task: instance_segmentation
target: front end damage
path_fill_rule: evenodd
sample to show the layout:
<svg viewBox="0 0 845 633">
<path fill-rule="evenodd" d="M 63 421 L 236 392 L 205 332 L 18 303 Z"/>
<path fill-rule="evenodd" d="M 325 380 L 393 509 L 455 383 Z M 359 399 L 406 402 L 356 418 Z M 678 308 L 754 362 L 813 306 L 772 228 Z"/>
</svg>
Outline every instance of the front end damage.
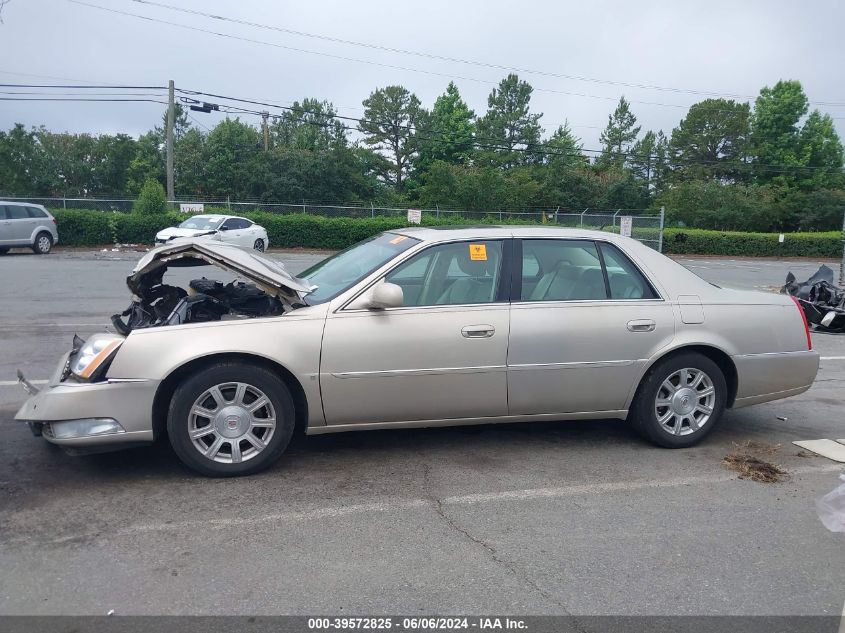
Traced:
<svg viewBox="0 0 845 633">
<path fill-rule="evenodd" d="M 278 316 L 303 305 L 303 297 L 311 290 L 305 283 L 289 274 L 281 264 L 254 253 L 234 246 L 191 239 L 182 239 L 150 251 L 138 264 L 127 279 L 127 284 L 133 296 L 131 304 L 123 312 L 112 316 L 112 323 L 118 332 L 127 336 L 134 329 L 233 319 Z M 163 278 L 168 268 L 201 266 L 212 265 L 245 278 L 247 282 L 235 281 L 226 284 L 203 277 L 189 281 L 187 289 L 164 283 Z"/>
<path fill-rule="evenodd" d="M 287 273 L 281 264 L 236 247 L 206 241 L 180 240 L 151 251 L 141 259 L 127 279 L 127 284 L 133 296 L 131 305 L 122 313 L 111 317 L 117 333 L 96 334 L 84 340 L 75 335 L 68 351 L 61 358 L 47 385 L 40 389 L 18 372 L 19 382 L 30 396 L 14 418 L 27 423 L 33 432 L 73 453 L 99 452 L 152 442 L 154 438 L 152 415 L 154 397 L 161 381 L 148 378 L 108 378 L 108 370 L 127 338 L 137 329 L 232 319 L 278 316 L 305 305 L 303 297 L 311 290 L 304 283 Z M 164 283 L 164 275 L 169 267 L 212 265 L 244 279 L 225 284 L 205 277 L 192 280 L 186 289 Z"/>
<path fill-rule="evenodd" d="M 833 284 L 833 270 L 826 265 L 822 265 L 809 279 L 803 282 L 798 282 L 792 272 L 788 273 L 785 284 L 780 292 L 793 296 L 803 310 L 808 322 L 817 330 L 834 333 L 845 333 L 845 289 L 839 288 Z"/>
<path fill-rule="evenodd" d="M 31 394 L 14 418 L 27 423 L 34 434 L 61 446 L 71 453 L 83 453 L 117 449 L 132 445 L 153 442 L 153 434 L 150 417 L 153 399 L 159 382 L 150 380 L 109 380 L 105 375 L 125 337 L 106 334 L 97 334 L 84 341 L 75 336 L 71 350 L 62 356 L 53 374 L 43 388 L 38 389 L 18 371 L 19 382 Z"/>
</svg>

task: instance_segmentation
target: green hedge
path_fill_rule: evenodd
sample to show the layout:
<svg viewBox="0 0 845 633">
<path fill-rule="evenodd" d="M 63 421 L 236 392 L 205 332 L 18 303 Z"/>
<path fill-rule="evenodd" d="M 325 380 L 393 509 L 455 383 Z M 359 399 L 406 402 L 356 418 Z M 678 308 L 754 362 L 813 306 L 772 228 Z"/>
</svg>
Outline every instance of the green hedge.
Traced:
<svg viewBox="0 0 845 633">
<path fill-rule="evenodd" d="M 664 253 L 739 256 L 797 256 L 835 258 L 842 255 L 842 234 L 838 232 L 786 234 L 784 244 L 778 244 L 778 234 L 724 232 L 695 229 L 665 229 Z M 404 218 L 392 217 L 358 218 L 336 218 L 303 214 L 280 214 L 255 212 L 242 214 L 267 228 L 271 246 L 281 248 L 301 247 L 338 250 L 379 232 L 407 226 Z M 127 214 L 82 210 L 54 211 L 62 244 L 73 246 L 93 246 L 114 243 L 130 243 L 151 244 L 157 231 L 174 225 L 185 219 L 184 215 L 174 212 L 156 215 Z M 451 217 L 439 219 L 424 217 L 423 225 L 486 224 L 502 224 L 495 215 L 481 220 Z M 657 230 L 648 228 L 635 228 L 635 238 L 657 239 Z M 507 219 L 504 223 L 519 224 L 524 222 Z"/>
<path fill-rule="evenodd" d="M 663 252 L 671 254 L 691 254 L 762 257 L 791 256 L 826 258 L 842 257 L 843 247 L 843 236 L 841 232 L 811 233 L 797 233 L 785 234 L 784 243 L 778 243 L 779 235 L 774 233 L 759 233 L 725 232 L 697 229 L 666 229 L 664 233 Z"/>
</svg>

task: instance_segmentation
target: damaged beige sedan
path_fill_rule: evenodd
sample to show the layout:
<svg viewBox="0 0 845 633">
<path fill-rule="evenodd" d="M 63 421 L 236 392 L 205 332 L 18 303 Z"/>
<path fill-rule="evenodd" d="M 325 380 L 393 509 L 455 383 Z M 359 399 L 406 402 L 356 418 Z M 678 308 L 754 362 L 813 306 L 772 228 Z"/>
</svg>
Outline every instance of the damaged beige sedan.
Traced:
<svg viewBox="0 0 845 633">
<path fill-rule="evenodd" d="M 725 410 L 800 394 L 812 385 L 819 363 L 802 310 L 788 296 L 718 288 L 637 241 L 607 233 L 543 227 L 476 227 L 448 229 L 411 228 L 379 234 L 323 261 L 296 277 L 266 256 L 224 244 L 187 240 L 156 248 L 143 257 L 127 279 L 133 303 L 112 319 L 115 332 L 74 340 L 46 387 L 39 391 L 20 376 L 31 396 L 15 416 L 49 441 L 80 453 L 149 443 L 165 434 L 183 463 L 206 476 L 229 476 L 253 473 L 277 461 L 297 429 L 310 434 L 356 430 L 572 419 L 625 419 L 648 440 L 663 447 L 689 447 L 702 440 L 719 422 Z M 238 279 L 227 283 L 202 276 L 177 286 L 169 278 L 200 266 L 212 266 Z"/>
</svg>

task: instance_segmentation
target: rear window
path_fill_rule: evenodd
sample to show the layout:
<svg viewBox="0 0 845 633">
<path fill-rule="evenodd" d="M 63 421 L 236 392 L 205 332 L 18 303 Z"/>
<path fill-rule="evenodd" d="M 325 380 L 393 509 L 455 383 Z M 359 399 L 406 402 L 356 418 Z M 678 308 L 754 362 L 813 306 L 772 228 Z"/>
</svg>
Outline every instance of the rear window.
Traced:
<svg viewBox="0 0 845 633">
<path fill-rule="evenodd" d="M 46 218 L 47 214 L 42 210 L 36 207 L 26 207 L 27 213 L 28 213 L 28 217 L 33 218 Z"/>
</svg>

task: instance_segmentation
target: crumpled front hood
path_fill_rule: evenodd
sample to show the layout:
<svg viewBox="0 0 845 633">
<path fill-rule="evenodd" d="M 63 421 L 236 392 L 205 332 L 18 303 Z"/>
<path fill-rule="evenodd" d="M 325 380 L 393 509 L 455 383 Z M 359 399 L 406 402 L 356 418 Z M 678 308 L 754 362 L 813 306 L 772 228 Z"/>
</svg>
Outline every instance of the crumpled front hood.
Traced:
<svg viewBox="0 0 845 633">
<path fill-rule="evenodd" d="M 214 265 L 226 271 L 247 279 L 270 295 L 300 300 L 312 290 L 304 281 L 288 273 L 282 264 L 252 251 L 232 245 L 200 238 L 177 238 L 167 244 L 149 251 L 137 264 L 127 279 L 127 285 L 133 294 L 139 295 L 145 278 L 160 272 L 162 268 L 188 266 Z"/>
<path fill-rule="evenodd" d="M 208 230 L 193 229 L 174 227 L 164 229 L 156 234 L 156 238 L 166 240 L 172 238 L 189 237 L 193 237 L 201 235 L 211 238 L 213 235 L 213 231 Z"/>
</svg>

